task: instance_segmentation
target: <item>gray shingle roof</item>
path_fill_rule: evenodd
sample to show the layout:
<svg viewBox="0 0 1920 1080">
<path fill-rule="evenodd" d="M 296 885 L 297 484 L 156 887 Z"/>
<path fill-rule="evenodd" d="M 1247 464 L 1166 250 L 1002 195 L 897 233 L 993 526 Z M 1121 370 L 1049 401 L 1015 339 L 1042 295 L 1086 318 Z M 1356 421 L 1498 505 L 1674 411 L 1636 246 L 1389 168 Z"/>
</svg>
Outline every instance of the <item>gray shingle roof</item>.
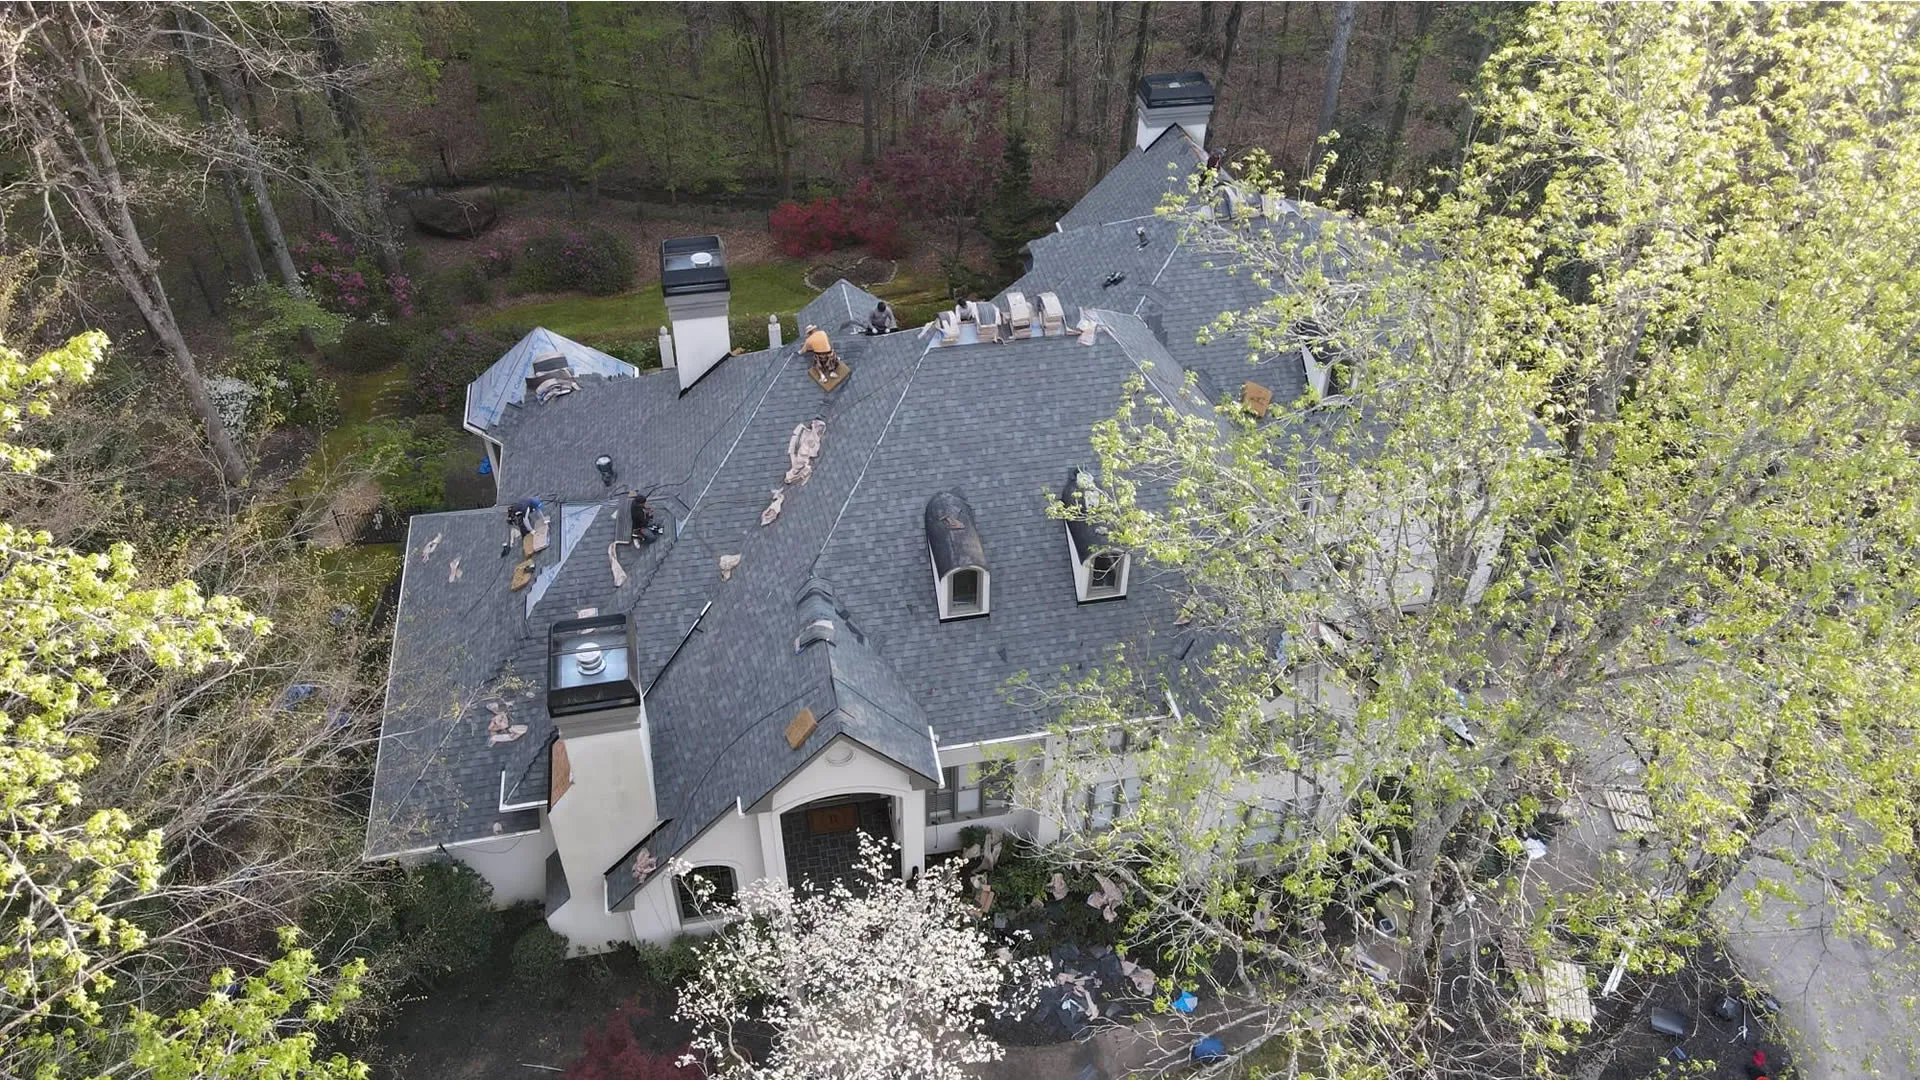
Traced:
<svg viewBox="0 0 1920 1080">
<path fill-rule="evenodd" d="M 1043 683 L 1088 672 L 1127 646 L 1136 665 L 1183 660 L 1197 641 L 1176 623 L 1179 581 L 1137 564 L 1124 601 L 1077 604 L 1065 524 L 1045 512 L 1070 466 L 1095 464 L 1089 431 L 1117 411 L 1126 380 L 1137 375 L 1192 416 L 1254 376 L 1288 401 L 1304 382 L 1297 361 L 1249 366 L 1245 342 L 1196 340 L 1220 311 L 1254 306 L 1268 294 L 1181 243 L 1172 222 L 1151 215 L 1171 177 L 1200 160 L 1185 132 L 1173 131 L 1128 158 L 1061 222 L 1073 231 L 1035 240 L 1033 270 L 1016 285 L 1032 298 L 1049 289 L 1100 326 L 1090 346 L 1070 337 L 935 348 L 926 334 L 853 335 L 877 299 L 843 281 L 814 299 L 796 320 L 825 327 L 853 374 L 830 394 L 808 379 L 798 345 L 727 358 L 683 396 L 672 373 L 583 379 L 580 392 L 543 404 L 507 409 L 489 434 L 502 443 L 501 502 L 538 494 L 575 539 L 549 547 L 539 596 L 508 591 L 500 510 L 417 516 L 412 523 L 367 847 L 370 857 L 537 827 L 537 813 L 497 808 L 545 798 L 552 725 L 539 705 L 547 626 L 588 607 L 630 615 L 646 699 L 662 825 L 648 848 L 661 863 L 737 804 L 750 808 L 835 738 L 850 738 L 937 783 L 934 739 L 944 746 L 1037 732 L 1049 719 L 1009 689 L 1024 672 Z M 929 496 L 947 489 L 969 501 L 995 583 L 986 617 L 939 623 L 923 515 Z M 620 492 L 644 490 L 667 528 L 653 545 L 608 547 L 626 534 Z M 807 483 L 783 487 L 790 433 L 817 418 L 826 421 L 823 447 Z M 528 732 L 516 742 L 489 746 L 482 699 L 498 695 Z M 812 709 L 817 727 L 794 749 L 783 733 L 800 708 Z M 619 480 L 604 486 L 591 462 L 600 452 L 613 456 Z M 785 495 L 778 518 L 760 523 L 774 489 Z M 732 554 L 740 563 L 723 582 L 718 560 Z M 631 884 L 609 869 L 612 894 Z M 1192 371 L 1201 396 L 1182 388 Z"/>
<path fill-rule="evenodd" d="M 1205 164 L 1205 153 L 1178 124 L 1168 127 L 1149 148 L 1132 150 L 1093 186 L 1081 200 L 1058 221 L 1061 230 L 1071 231 L 1087 226 L 1150 217 L 1166 194 L 1182 185 L 1193 170 Z"/>
</svg>

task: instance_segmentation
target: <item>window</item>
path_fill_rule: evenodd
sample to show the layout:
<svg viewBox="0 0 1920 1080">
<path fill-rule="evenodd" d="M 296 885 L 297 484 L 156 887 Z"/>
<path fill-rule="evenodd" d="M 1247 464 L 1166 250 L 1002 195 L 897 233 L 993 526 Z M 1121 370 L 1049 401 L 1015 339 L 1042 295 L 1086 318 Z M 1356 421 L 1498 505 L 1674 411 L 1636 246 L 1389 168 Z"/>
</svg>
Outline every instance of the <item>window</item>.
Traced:
<svg viewBox="0 0 1920 1080">
<path fill-rule="evenodd" d="M 733 869 L 726 866 L 713 865 L 694 868 L 683 877 L 675 879 L 675 888 L 681 921 L 686 922 L 713 917 L 717 906 L 734 902 L 738 892 L 737 879 Z M 697 877 L 713 885 L 712 895 L 704 900 L 700 899 L 688 885 L 688 879 Z"/>
<path fill-rule="evenodd" d="M 1123 555 L 1115 552 L 1101 552 L 1094 555 L 1090 563 L 1089 596 L 1107 595 L 1120 591 L 1122 587 Z"/>
<path fill-rule="evenodd" d="M 1010 809 L 1015 772 L 1013 763 L 1008 761 L 989 761 L 969 765 L 948 767 L 943 772 L 943 788 L 928 794 L 928 824 L 938 824 L 1000 814 Z"/>
<path fill-rule="evenodd" d="M 1126 779 L 1096 783 L 1087 788 L 1086 810 L 1087 814 L 1086 822 L 1089 832 L 1103 832 L 1113 827 L 1117 820 L 1127 815 L 1138 804 L 1140 797 L 1140 779 L 1132 777 Z"/>
<path fill-rule="evenodd" d="M 949 611 L 954 614 L 964 614 L 978 609 L 980 605 L 980 578 L 979 571 L 974 569 L 961 569 L 953 572 L 949 580 Z"/>
</svg>

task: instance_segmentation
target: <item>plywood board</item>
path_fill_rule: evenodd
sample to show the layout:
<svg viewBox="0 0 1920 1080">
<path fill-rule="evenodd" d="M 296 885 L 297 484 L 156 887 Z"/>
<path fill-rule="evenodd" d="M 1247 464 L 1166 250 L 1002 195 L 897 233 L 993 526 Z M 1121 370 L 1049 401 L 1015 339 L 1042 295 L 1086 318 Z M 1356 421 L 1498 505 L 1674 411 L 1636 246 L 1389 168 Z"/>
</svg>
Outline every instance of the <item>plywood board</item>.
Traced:
<svg viewBox="0 0 1920 1080">
<path fill-rule="evenodd" d="M 823 390 L 830 392 L 838 387 L 850 373 L 850 368 L 844 361 L 836 359 L 836 365 L 832 374 L 823 378 L 819 374 L 817 370 L 809 366 L 809 374 Z"/>
<path fill-rule="evenodd" d="M 556 802 L 570 789 L 572 778 L 565 740 L 557 740 L 551 744 L 550 771 L 550 787 L 549 806 Z"/>
<path fill-rule="evenodd" d="M 798 749 L 816 727 L 816 718 L 810 707 L 803 707 L 791 720 L 785 729 L 785 737 L 791 749 Z"/>
<path fill-rule="evenodd" d="M 1250 380 L 1243 383 L 1242 392 L 1242 402 L 1247 411 L 1257 417 L 1264 417 L 1271 405 L 1272 393 L 1270 389 L 1256 382 Z"/>
</svg>

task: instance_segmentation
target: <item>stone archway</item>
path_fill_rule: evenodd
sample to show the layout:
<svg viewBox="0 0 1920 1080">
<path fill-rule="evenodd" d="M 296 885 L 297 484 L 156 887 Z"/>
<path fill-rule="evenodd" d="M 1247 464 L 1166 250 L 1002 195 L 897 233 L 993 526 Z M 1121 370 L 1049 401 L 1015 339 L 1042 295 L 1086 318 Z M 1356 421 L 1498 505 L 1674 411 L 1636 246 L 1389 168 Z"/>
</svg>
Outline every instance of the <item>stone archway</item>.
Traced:
<svg viewBox="0 0 1920 1080">
<path fill-rule="evenodd" d="M 781 814 L 781 831 L 789 883 L 795 886 L 809 880 L 821 887 L 847 875 L 858 857 L 860 832 L 886 841 L 894 841 L 894 797 L 860 792 L 815 800 Z M 893 873 L 899 873 L 897 853 Z"/>
</svg>

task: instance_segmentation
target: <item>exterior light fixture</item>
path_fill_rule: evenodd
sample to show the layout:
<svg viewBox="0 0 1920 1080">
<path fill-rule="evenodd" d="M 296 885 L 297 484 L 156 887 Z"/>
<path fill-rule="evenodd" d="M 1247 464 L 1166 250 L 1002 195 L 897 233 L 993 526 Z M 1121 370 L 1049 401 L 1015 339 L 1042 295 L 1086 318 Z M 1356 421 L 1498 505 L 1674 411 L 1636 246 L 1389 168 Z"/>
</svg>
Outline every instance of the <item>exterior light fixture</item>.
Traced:
<svg viewBox="0 0 1920 1080">
<path fill-rule="evenodd" d="M 604 486 L 611 487 L 616 478 L 616 471 L 614 467 L 612 458 L 606 454 L 601 454 L 594 460 L 594 465 L 600 476 Z"/>
</svg>

